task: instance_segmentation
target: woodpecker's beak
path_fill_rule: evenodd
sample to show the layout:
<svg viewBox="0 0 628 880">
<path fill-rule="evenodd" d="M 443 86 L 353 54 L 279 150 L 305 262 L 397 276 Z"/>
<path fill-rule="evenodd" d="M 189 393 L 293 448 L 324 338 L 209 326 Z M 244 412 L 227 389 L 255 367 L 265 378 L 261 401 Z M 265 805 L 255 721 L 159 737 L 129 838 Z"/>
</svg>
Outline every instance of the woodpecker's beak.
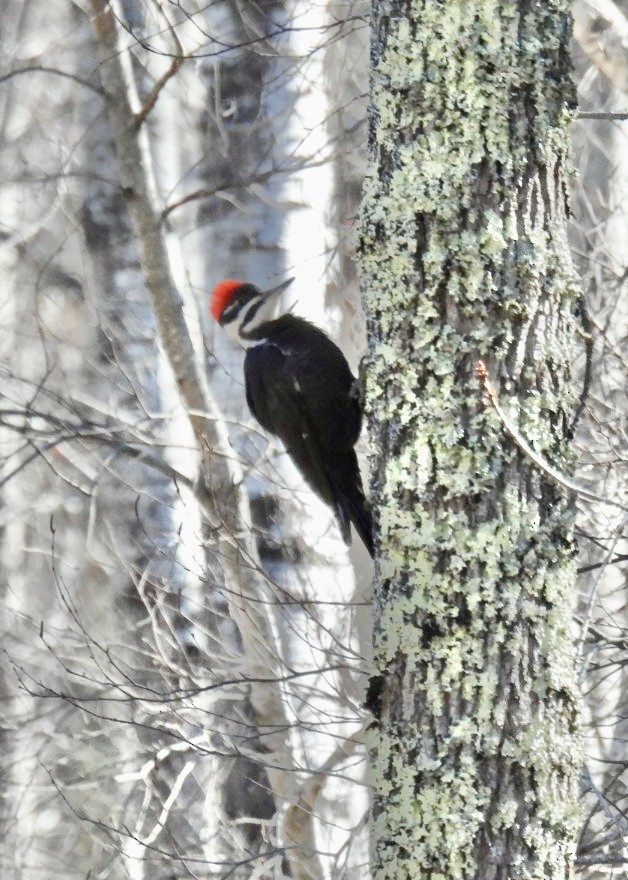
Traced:
<svg viewBox="0 0 628 880">
<path fill-rule="evenodd" d="M 267 300 L 274 296 L 282 293 L 286 288 L 292 284 L 295 279 L 293 276 L 276 287 L 264 292 L 263 293 L 264 300 Z"/>
</svg>

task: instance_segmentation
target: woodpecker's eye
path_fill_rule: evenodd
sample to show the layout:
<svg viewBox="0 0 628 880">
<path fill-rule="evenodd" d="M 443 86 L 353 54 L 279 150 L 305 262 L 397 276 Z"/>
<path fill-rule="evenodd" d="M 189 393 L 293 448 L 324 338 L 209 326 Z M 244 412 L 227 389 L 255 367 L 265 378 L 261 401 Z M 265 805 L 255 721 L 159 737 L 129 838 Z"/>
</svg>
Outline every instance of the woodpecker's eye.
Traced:
<svg viewBox="0 0 628 880">
<path fill-rule="evenodd" d="M 237 303 L 233 302 L 226 306 L 221 315 L 219 320 L 220 324 L 229 323 L 236 318 L 240 308 Z"/>
</svg>

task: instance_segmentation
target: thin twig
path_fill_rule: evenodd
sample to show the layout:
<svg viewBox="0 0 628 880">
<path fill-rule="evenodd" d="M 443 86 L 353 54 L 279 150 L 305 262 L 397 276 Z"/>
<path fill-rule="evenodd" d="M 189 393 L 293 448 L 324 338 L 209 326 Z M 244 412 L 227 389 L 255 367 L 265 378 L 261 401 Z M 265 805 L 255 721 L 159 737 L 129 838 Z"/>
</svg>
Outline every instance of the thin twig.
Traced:
<svg viewBox="0 0 628 880">
<path fill-rule="evenodd" d="M 492 405 L 506 430 L 520 450 L 532 460 L 537 467 L 558 484 L 586 499 L 618 508 L 624 512 L 628 512 L 628 507 L 616 501 L 600 496 L 577 484 L 558 471 L 529 445 L 509 419 L 498 403 L 496 394 L 489 382 L 487 367 L 481 359 L 476 362 L 475 372 L 481 383 L 488 401 Z"/>
<path fill-rule="evenodd" d="M 41 65 L 30 65 L 8 71 L 7 73 L 0 75 L 0 83 L 4 82 L 22 74 L 29 73 L 40 73 L 51 74 L 69 79 L 94 92 L 102 97 L 104 96 L 103 90 L 89 81 L 73 73 L 65 71 L 52 67 Z"/>
<path fill-rule="evenodd" d="M 588 119 L 614 121 L 624 121 L 628 120 L 628 112 L 623 112 L 619 113 L 602 111 L 580 111 L 576 114 L 578 119 Z"/>
</svg>

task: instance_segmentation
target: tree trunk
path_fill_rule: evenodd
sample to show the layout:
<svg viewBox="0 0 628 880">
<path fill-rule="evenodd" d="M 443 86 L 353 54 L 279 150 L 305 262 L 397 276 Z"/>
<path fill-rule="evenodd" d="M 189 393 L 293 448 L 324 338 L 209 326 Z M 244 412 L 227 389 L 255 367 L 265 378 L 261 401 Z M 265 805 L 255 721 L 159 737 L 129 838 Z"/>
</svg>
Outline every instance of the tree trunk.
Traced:
<svg viewBox="0 0 628 880">
<path fill-rule="evenodd" d="M 567 250 L 564 170 L 570 86 L 567 3 L 421 2 L 402 4 L 374 0 L 371 163 L 365 187 L 362 223 L 362 268 L 369 324 L 367 403 L 375 452 L 372 494 L 381 537 L 375 613 L 375 675 L 370 688 L 374 766 L 374 877 L 379 878 L 561 878 L 569 876 L 578 821 L 575 799 L 580 760 L 575 663 L 570 634 L 570 608 L 573 577 L 573 498 L 548 471 L 569 471 L 570 420 L 578 391 L 570 377 L 579 295 Z M 492 406 L 474 368 L 483 359 L 501 411 Z M 549 465 L 540 469 L 525 452 L 526 441 Z"/>
</svg>

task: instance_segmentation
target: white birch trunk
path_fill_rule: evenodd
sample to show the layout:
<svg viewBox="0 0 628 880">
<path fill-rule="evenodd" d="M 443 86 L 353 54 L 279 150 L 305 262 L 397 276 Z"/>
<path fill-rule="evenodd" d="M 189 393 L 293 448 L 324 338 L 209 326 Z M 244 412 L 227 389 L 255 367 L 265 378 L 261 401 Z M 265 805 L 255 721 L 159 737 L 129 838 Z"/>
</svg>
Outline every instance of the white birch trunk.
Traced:
<svg viewBox="0 0 628 880">
<path fill-rule="evenodd" d="M 8 420 L 23 432 L 3 430 L 3 499 L 7 516 L 3 539 L 5 651 L 14 668 L 6 671 L 12 699 L 6 715 L 16 732 L 5 759 L 12 768 L 5 804 L 5 854 L 20 877 L 80 876 L 106 868 L 125 876 L 125 837 L 118 839 L 125 798 L 133 799 L 133 789 L 119 778 L 128 767 L 143 763 L 141 729 L 128 723 L 142 714 L 138 692 L 161 681 L 161 670 L 145 660 L 152 630 L 145 617 L 152 598 L 179 578 L 173 553 L 176 531 L 171 512 L 173 493 L 166 481 L 129 452 L 129 444 L 140 439 L 144 415 L 162 410 L 152 362 L 159 360 L 136 249 L 128 239 L 129 224 L 109 182 L 116 172 L 109 131 L 96 111 L 100 104 L 89 27 L 72 9 L 55 3 L 26 9 L 12 47 L 15 67 L 29 66 L 19 54 L 31 43 L 33 70 L 12 79 L 3 108 L 6 137 L 1 161 L 4 167 L 3 226 L 14 231 L 3 246 L 4 332 L 2 359 L 10 376 L 4 384 L 3 407 L 22 411 Z M 27 449 L 38 453 L 27 467 L 10 476 Z M 122 670 L 134 669 L 126 696 L 118 684 Z M 49 78 L 44 89 L 39 64 Z"/>
</svg>

